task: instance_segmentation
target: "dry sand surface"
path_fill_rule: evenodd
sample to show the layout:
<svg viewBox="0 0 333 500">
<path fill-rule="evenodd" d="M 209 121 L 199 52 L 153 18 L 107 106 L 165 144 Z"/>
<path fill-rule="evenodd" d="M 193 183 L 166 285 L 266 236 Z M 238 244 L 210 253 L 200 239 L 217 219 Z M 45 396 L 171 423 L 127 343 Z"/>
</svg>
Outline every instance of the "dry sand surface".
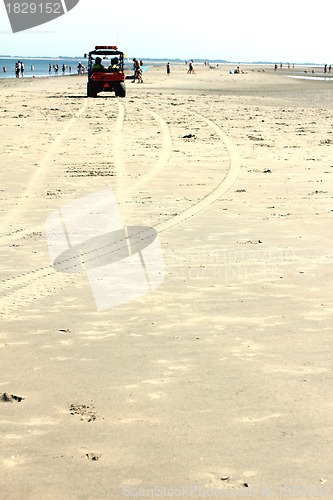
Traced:
<svg viewBox="0 0 333 500">
<path fill-rule="evenodd" d="M 187 75 L 185 66 L 172 64 L 169 78 L 163 65 L 144 73 L 144 84 L 128 84 L 125 100 L 105 93 L 94 99 L 86 99 L 86 76 L 0 81 L 1 111 L 1 258 L 0 411 L 1 433 L 0 460 L 0 499 L 112 499 L 148 497 L 300 498 L 333 497 L 333 406 L 332 349 L 333 81 L 295 80 L 271 68 L 243 67 L 245 74 L 230 74 L 228 65 L 213 69 L 196 65 L 196 75 Z M 98 312 L 86 274 L 59 273 L 51 267 L 44 224 L 49 215 L 75 200 L 108 188 L 113 191 L 124 225 L 156 228 L 163 253 L 165 279 L 152 293 Z"/>
</svg>

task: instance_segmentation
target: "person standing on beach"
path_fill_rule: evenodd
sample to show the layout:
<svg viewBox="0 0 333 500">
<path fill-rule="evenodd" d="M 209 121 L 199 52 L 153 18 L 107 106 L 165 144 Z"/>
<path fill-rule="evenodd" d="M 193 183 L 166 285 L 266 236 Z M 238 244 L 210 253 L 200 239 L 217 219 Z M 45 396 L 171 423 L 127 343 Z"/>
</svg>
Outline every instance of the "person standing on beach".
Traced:
<svg viewBox="0 0 333 500">
<path fill-rule="evenodd" d="M 15 72 L 16 78 L 19 78 L 20 74 L 21 66 L 20 66 L 21 64 L 19 60 L 17 63 L 16 61 L 15 68 Z"/>
<path fill-rule="evenodd" d="M 52 66 L 53 65 L 49 64 L 49 74 L 53 73 L 52 72 Z"/>
<path fill-rule="evenodd" d="M 135 83 L 135 80 L 138 80 L 138 83 L 144 83 L 142 77 L 142 68 L 140 62 L 135 58 L 133 59 L 134 67 L 134 77 L 132 83 Z"/>
<path fill-rule="evenodd" d="M 143 81 L 142 74 L 142 70 L 141 65 L 139 65 L 136 70 L 136 76 L 138 80 L 138 83 L 144 83 Z"/>
<path fill-rule="evenodd" d="M 195 73 L 193 65 L 193 61 L 192 59 L 189 63 L 189 65 L 188 69 L 187 74 L 195 74 Z"/>
<path fill-rule="evenodd" d="M 133 58 L 133 68 L 134 72 L 132 84 L 133 82 L 134 84 L 137 77 L 137 70 L 139 66 L 139 61 L 135 58 Z"/>
<path fill-rule="evenodd" d="M 24 64 L 25 63 L 21 62 L 21 69 L 20 67 L 21 72 L 21 76 L 24 77 L 24 68 L 25 70 Z"/>
<path fill-rule="evenodd" d="M 5 65 L 3 68 L 3 72 L 6 73 L 6 70 L 7 72 Z"/>
<path fill-rule="evenodd" d="M 170 73 L 170 64 L 171 63 L 167 62 L 166 69 L 167 74 L 169 77 Z"/>
</svg>

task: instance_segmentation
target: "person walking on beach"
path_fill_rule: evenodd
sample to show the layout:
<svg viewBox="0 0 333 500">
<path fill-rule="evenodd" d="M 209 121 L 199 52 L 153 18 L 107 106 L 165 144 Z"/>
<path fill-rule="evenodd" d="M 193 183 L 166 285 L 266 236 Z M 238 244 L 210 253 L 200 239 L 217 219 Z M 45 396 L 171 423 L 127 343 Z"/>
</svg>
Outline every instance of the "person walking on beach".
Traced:
<svg viewBox="0 0 333 500">
<path fill-rule="evenodd" d="M 142 73 L 142 69 L 140 64 L 136 70 L 136 76 L 139 84 L 140 83 L 145 83 L 143 82 Z"/>
<path fill-rule="evenodd" d="M 193 65 L 193 61 L 192 59 L 189 63 L 189 65 L 188 69 L 187 74 L 195 74 L 195 73 Z"/>
<path fill-rule="evenodd" d="M 136 80 L 138 80 L 138 83 L 143 83 L 142 74 L 142 68 L 140 63 L 137 59 L 133 59 L 134 65 L 134 77 L 132 83 L 135 83 Z"/>
<path fill-rule="evenodd" d="M 169 77 L 170 73 L 170 64 L 171 63 L 167 62 L 166 69 L 167 74 Z"/>
</svg>

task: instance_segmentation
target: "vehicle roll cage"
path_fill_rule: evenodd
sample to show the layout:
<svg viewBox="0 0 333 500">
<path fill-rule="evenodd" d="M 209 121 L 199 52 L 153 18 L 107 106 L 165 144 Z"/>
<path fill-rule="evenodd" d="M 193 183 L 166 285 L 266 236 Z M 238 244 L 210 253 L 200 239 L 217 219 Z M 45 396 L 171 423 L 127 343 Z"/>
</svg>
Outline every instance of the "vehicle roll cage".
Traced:
<svg viewBox="0 0 333 500">
<path fill-rule="evenodd" d="M 121 57 L 123 57 L 123 52 L 119 51 L 111 50 L 94 50 L 90 52 L 89 53 L 88 55 L 90 59 L 92 55 L 118 55 Z"/>
<path fill-rule="evenodd" d="M 113 91 L 117 97 L 125 97 L 126 93 L 124 67 L 124 53 L 119 50 L 117 46 L 98 46 L 96 45 L 94 49 L 84 55 L 85 58 L 88 58 L 88 71 L 87 94 L 88 97 L 97 97 L 97 94 L 104 91 Z M 102 68 L 97 67 L 93 69 L 94 62 L 99 55 L 102 61 Z M 103 64 L 103 59 L 107 59 L 106 64 Z"/>
<path fill-rule="evenodd" d="M 88 74 L 91 75 L 92 71 L 93 60 L 97 58 L 95 57 L 101 56 L 119 56 L 119 70 L 123 72 L 123 68 L 124 62 L 123 63 L 124 57 L 123 52 L 116 50 L 105 50 L 107 49 L 100 50 L 96 50 L 96 49 L 88 53 Z"/>
</svg>

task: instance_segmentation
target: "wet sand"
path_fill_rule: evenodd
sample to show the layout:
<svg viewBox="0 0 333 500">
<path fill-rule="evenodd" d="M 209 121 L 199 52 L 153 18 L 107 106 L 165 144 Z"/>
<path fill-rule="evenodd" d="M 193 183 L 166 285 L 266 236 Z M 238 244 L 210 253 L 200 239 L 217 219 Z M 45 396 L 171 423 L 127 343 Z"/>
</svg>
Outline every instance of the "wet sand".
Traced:
<svg viewBox="0 0 333 500">
<path fill-rule="evenodd" d="M 229 65 L 211 69 L 197 64 L 195 75 L 186 75 L 187 66 L 172 64 L 169 78 L 163 65 L 144 73 L 144 84 L 127 83 L 127 97 L 121 100 L 105 93 L 94 99 L 86 99 L 86 77 L 75 76 L 49 79 L 0 80 L 1 110 L 1 282 L 0 379 L 1 409 L 0 496 L 7 499 L 70 499 L 179 496 L 197 498 L 205 496 L 275 498 L 313 498 L 319 495 L 333 498 L 332 456 L 332 269 L 333 81 L 311 81 L 287 78 L 288 70 L 274 72 L 271 67 L 243 66 L 244 74 L 229 74 Z M 163 253 L 165 278 L 150 294 L 98 312 L 86 274 L 62 274 L 51 267 L 44 221 L 54 212 L 77 199 L 108 188 L 113 191 L 124 225 L 156 228 Z"/>
</svg>

